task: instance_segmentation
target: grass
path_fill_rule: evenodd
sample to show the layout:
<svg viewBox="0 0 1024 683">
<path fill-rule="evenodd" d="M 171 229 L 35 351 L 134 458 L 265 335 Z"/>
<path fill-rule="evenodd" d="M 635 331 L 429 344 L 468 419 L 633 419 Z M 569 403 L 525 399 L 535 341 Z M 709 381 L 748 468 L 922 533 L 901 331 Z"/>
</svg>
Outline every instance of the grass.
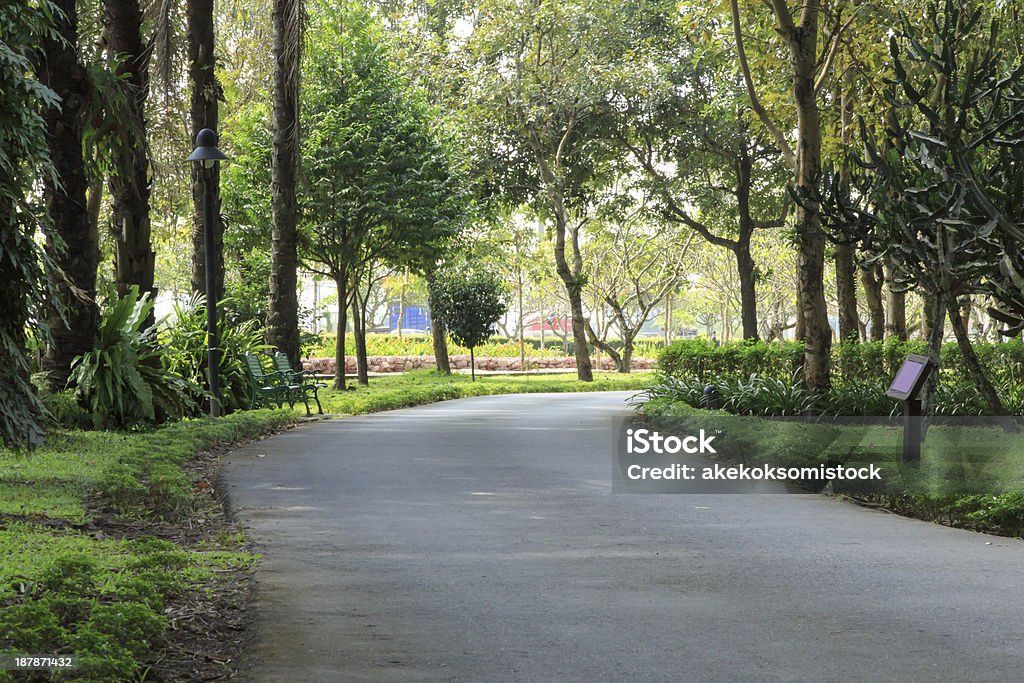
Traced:
<svg viewBox="0 0 1024 683">
<path fill-rule="evenodd" d="M 51 434 L 45 447 L 25 457 L 0 449 L 0 653 L 81 655 L 81 669 L 52 675 L 44 671 L 15 679 L 15 673 L 0 671 L 0 683 L 20 680 L 132 681 L 145 680 L 170 626 L 163 612 L 168 602 L 186 594 L 214 592 L 223 575 L 253 568 L 258 558 L 246 550 L 244 534 L 231 532 L 185 546 L 145 535 L 129 540 L 123 529 L 144 530 L 151 524 L 189 526 L 193 521 L 196 488 L 186 467 L 198 452 L 254 438 L 288 425 L 304 412 L 300 404 L 295 409 L 246 411 L 220 418 L 188 420 L 153 430 L 122 433 L 58 430 Z M 595 383 L 578 382 L 573 375 L 483 376 L 473 383 L 468 375 L 441 376 L 431 370 L 372 379 L 370 386 L 343 392 L 322 390 L 325 411 L 342 414 L 368 413 L 455 398 L 506 393 L 633 389 L 645 387 L 654 376 L 598 373 Z"/>
<path fill-rule="evenodd" d="M 921 462 L 916 468 L 902 465 L 902 427 L 858 424 L 853 421 L 822 419 L 781 420 L 697 409 L 677 400 L 653 399 L 642 410 L 662 431 L 692 433 L 699 428 L 717 434 L 718 459 L 734 464 L 799 467 L 823 464 L 876 464 L 881 468 L 883 479 L 880 486 L 846 485 L 833 481 L 834 491 L 907 515 L 994 534 L 1024 536 L 1024 433 L 1009 434 L 993 423 L 979 420 L 957 426 L 939 423 L 930 428 L 922 447 Z"/>
<path fill-rule="evenodd" d="M 261 410 L 215 419 L 190 420 L 154 430 L 127 433 L 55 431 L 45 447 L 25 457 L 0 450 L 0 653 L 81 655 L 81 668 L 74 672 L 28 674 L 27 680 L 69 680 L 114 681 L 142 679 L 169 626 L 163 614 L 167 602 L 201 585 L 214 585 L 223 572 L 251 567 L 256 558 L 239 545 L 240 539 L 230 538 L 192 549 L 146 535 L 130 540 L 121 536 L 124 529 L 143 530 L 156 520 L 186 522 L 192 510 L 193 485 L 184 466 L 200 450 L 259 436 L 293 422 L 294 412 Z M 0 682 L 20 680 L 14 673 L 0 671 Z"/>
</svg>

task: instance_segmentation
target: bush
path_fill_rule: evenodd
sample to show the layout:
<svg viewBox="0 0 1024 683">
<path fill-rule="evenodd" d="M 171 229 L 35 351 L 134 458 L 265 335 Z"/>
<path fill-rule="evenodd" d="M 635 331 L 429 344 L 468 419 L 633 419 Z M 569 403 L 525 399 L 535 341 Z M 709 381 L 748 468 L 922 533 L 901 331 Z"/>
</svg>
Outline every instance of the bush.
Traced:
<svg viewBox="0 0 1024 683">
<path fill-rule="evenodd" d="M 80 404 L 74 390 L 67 390 L 54 393 L 43 387 L 39 387 L 39 398 L 47 413 L 50 421 L 55 426 L 71 430 L 88 430 L 93 428 L 92 414 Z"/>
<path fill-rule="evenodd" d="M 803 364 L 803 344 L 799 342 L 776 342 L 772 343 L 741 341 L 717 345 L 703 338 L 675 342 L 662 350 L 658 358 L 658 367 L 663 374 L 676 377 L 693 377 L 707 383 L 715 383 L 725 379 L 749 378 L 753 375 L 778 379 L 784 381 L 790 379 Z"/>
<path fill-rule="evenodd" d="M 96 427 L 126 428 L 138 425 L 156 424 L 170 418 L 180 418 L 196 408 L 191 396 L 196 391 L 192 384 L 161 366 L 155 326 L 143 329 L 143 325 L 154 308 L 148 293 L 140 297 L 136 286 L 129 293 L 115 302 L 103 315 L 96 348 L 74 360 L 71 380 L 76 386 L 76 399 L 89 407 Z"/>
<path fill-rule="evenodd" d="M 207 382 L 207 346 L 205 300 L 202 296 L 196 295 L 185 304 L 174 306 L 174 324 L 166 326 L 160 335 L 164 346 L 163 362 L 167 369 L 185 379 L 191 390 L 190 398 L 197 407 L 208 400 L 208 394 L 204 387 Z M 218 326 L 219 369 L 221 406 L 228 412 L 249 407 L 250 387 L 244 359 L 245 353 L 256 353 L 270 347 L 263 343 L 263 331 L 257 321 L 250 320 L 230 325 L 226 324 L 227 315 L 219 317 Z M 217 305 L 226 313 L 233 305 L 232 300 L 226 300 Z"/>
</svg>

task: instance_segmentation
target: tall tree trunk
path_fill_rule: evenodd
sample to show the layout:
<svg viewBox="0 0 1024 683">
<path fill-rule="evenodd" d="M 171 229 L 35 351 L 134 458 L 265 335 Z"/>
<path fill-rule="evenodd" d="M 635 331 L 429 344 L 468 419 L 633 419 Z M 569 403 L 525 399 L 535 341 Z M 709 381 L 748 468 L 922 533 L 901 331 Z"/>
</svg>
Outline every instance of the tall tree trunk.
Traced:
<svg viewBox="0 0 1024 683">
<path fill-rule="evenodd" d="M 142 41 L 142 14 L 138 0 L 104 0 L 107 48 L 118 61 L 114 72 L 127 95 L 119 121 L 119 132 L 113 143 L 113 169 L 109 181 L 112 199 L 113 231 L 115 242 L 116 281 L 118 293 L 123 296 L 132 285 L 138 286 L 140 293 L 156 294 L 154 283 L 155 256 L 151 243 L 149 158 L 145 109 L 149 89 L 148 68 L 148 53 Z"/>
<path fill-rule="evenodd" d="M 820 224 L 820 216 L 816 199 L 821 165 L 821 144 L 820 117 L 815 84 L 815 75 L 818 62 L 817 48 L 819 5 L 818 0 L 809 0 L 802 8 L 799 23 L 794 25 L 789 9 L 782 0 L 772 0 L 781 32 L 789 44 L 791 55 L 793 96 L 796 102 L 798 142 L 796 153 L 796 189 L 803 200 L 797 205 L 796 228 L 798 247 L 798 286 L 802 295 L 798 315 L 803 318 L 805 345 L 804 375 L 807 388 L 813 393 L 823 393 L 830 386 L 830 353 L 833 331 L 829 323 L 824 288 L 824 267 L 825 237 Z"/>
<path fill-rule="evenodd" d="M 348 278 L 347 273 L 335 273 L 333 277 L 337 290 L 338 301 L 337 306 L 337 333 L 336 338 L 334 387 L 337 391 L 346 389 L 346 365 L 345 342 L 347 331 L 348 290 L 347 292 Z"/>
<path fill-rule="evenodd" d="M 755 265 L 750 252 L 750 244 L 754 226 L 751 215 L 750 198 L 753 170 L 753 161 L 744 148 L 741 152 L 737 167 L 737 193 L 739 220 L 739 235 L 737 240 L 727 247 L 734 252 L 736 260 L 740 285 L 740 306 L 743 340 L 759 340 L 757 309 Z"/>
<path fill-rule="evenodd" d="M 806 341 L 805 323 L 805 319 L 801 312 L 803 305 L 804 294 L 802 289 L 799 284 L 799 279 L 798 277 L 796 292 L 796 316 L 794 328 L 794 338 L 799 341 Z"/>
<path fill-rule="evenodd" d="M 989 405 L 992 414 L 996 416 L 1004 416 L 1008 414 L 1001 401 L 995 388 L 985 374 L 974 350 L 968 335 L 968 331 L 961 313 L 959 302 L 956 297 L 949 297 L 946 302 L 946 308 L 959 348 L 970 373 L 979 392 Z"/>
<path fill-rule="evenodd" d="M 42 361 L 42 369 L 48 373 L 47 381 L 53 391 L 66 388 L 72 359 L 94 348 L 99 318 L 95 298 L 99 255 L 98 234 L 91 223 L 87 203 L 87 177 L 83 157 L 84 124 L 81 111 L 92 89 L 87 72 L 78 59 L 78 18 L 75 0 L 57 0 L 56 35 L 47 35 L 43 42 L 43 62 L 39 71 L 40 80 L 61 98 L 61 104 L 44 111 L 50 155 L 58 181 L 44 174 L 44 195 L 51 223 L 47 233 L 46 251 L 67 277 L 68 283 L 53 282 L 60 300 L 47 306 L 47 322 L 52 337 Z"/>
<path fill-rule="evenodd" d="M 885 325 L 885 311 L 883 303 L 883 288 L 884 280 L 880 264 L 876 263 L 861 270 L 861 278 L 865 293 L 865 300 L 869 313 L 869 333 L 871 341 L 882 341 L 884 337 Z"/>
<path fill-rule="evenodd" d="M 842 342 L 859 340 L 859 318 L 857 310 L 856 287 L 856 274 L 854 246 L 844 243 L 840 243 L 835 246 L 834 257 L 838 311 L 839 338 Z M 842 78 L 841 109 L 841 144 L 844 151 L 849 151 L 853 119 L 853 70 L 846 70 Z M 845 155 L 840 170 L 840 187 L 844 197 L 849 198 L 851 174 L 849 156 Z"/>
<path fill-rule="evenodd" d="M 859 337 L 859 319 L 857 309 L 856 286 L 856 267 L 854 263 L 854 249 L 851 245 L 837 244 L 834 256 L 836 270 L 837 292 L 839 315 L 839 336 L 842 341 L 856 341 Z"/>
<path fill-rule="evenodd" d="M 187 0 L 187 15 L 190 92 L 190 116 L 192 140 L 195 141 L 200 130 L 207 128 L 218 132 L 221 88 L 216 78 L 215 46 L 213 0 Z M 204 178 L 199 164 L 191 164 L 193 205 L 191 289 L 195 293 L 206 294 L 204 218 Z M 213 279 L 214 299 L 218 301 L 224 297 L 223 226 L 220 214 L 221 201 L 219 172 L 207 172 L 214 209 L 215 272 Z"/>
<path fill-rule="evenodd" d="M 470 347 L 470 361 L 471 377 L 473 382 L 475 382 L 475 356 L 474 347 Z"/>
<path fill-rule="evenodd" d="M 299 361 L 297 250 L 297 211 L 296 188 L 299 159 L 299 94 L 301 51 L 301 0 L 273 0 L 274 109 L 271 212 L 273 217 L 269 308 L 267 337 L 269 343 L 287 355 L 295 366 Z"/>
</svg>

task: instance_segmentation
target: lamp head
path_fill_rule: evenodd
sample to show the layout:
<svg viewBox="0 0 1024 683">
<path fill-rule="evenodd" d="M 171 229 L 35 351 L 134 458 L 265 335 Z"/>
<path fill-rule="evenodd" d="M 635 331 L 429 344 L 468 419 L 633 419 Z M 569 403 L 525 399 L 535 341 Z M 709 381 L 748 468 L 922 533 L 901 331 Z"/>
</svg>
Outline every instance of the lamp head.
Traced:
<svg viewBox="0 0 1024 683">
<path fill-rule="evenodd" d="M 229 158 L 217 148 L 218 136 L 213 130 L 207 128 L 200 130 L 196 137 L 196 148 L 186 160 L 192 162 L 200 162 L 204 168 L 212 168 L 217 161 L 226 160 Z"/>
</svg>

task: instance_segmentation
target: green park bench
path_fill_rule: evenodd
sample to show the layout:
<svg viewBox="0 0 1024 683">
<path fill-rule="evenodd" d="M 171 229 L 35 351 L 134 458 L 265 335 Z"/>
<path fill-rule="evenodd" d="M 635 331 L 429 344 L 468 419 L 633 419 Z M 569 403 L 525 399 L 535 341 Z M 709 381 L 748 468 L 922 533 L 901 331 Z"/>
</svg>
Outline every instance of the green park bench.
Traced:
<svg viewBox="0 0 1024 683">
<path fill-rule="evenodd" d="M 250 382 L 251 391 L 250 396 L 250 404 L 252 408 L 265 407 L 281 407 L 284 401 L 288 399 L 288 387 L 283 381 L 283 376 L 278 372 L 269 373 L 265 371 L 258 355 L 247 352 L 244 356 L 246 369 Z"/>
<path fill-rule="evenodd" d="M 319 414 L 323 414 L 322 406 L 318 396 L 319 389 L 328 385 L 315 380 L 311 371 L 293 369 L 287 356 L 277 351 L 273 356 L 274 363 L 277 373 L 281 375 L 289 386 L 289 390 L 296 399 L 301 397 L 306 407 L 307 414 L 311 414 L 308 402 L 308 397 L 311 392 L 317 405 Z"/>
</svg>

